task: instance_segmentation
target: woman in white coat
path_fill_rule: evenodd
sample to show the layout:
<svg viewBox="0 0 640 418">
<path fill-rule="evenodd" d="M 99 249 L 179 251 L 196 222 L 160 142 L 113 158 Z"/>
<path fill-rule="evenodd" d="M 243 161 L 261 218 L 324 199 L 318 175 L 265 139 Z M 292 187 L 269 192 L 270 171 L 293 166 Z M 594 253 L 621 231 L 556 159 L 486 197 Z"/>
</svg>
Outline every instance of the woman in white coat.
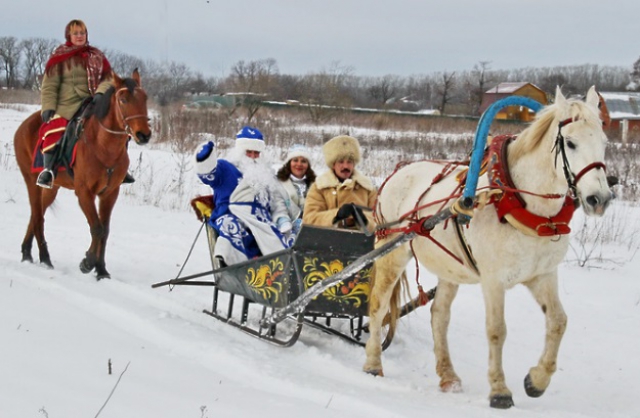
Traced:
<svg viewBox="0 0 640 418">
<path fill-rule="evenodd" d="M 294 229 L 297 233 L 301 222 L 305 199 L 308 191 L 311 185 L 316 179 L 316 175 L 310 164 L 310 155 L 306 147 L 297 143 L 289 149 L 285 163 L 278 171 L 276 175 L 286 193 L 285 194 L 289 211 L 289 216 L 294 220 Z"/>
</svg>

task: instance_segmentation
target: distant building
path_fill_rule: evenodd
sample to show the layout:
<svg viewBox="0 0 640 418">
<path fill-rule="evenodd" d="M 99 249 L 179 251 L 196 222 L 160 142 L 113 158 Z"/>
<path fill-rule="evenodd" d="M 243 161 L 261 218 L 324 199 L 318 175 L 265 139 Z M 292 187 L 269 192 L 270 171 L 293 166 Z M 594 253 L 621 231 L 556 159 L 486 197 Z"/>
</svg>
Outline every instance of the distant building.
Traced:
<svg viewBox="0 0 640 418">
<path fill-rule="evenodd" d="M 547 95 L 544 91 L 532 84 L 527 82 L 504 82 L 484 92 L 482 102 L 479 110 L 482 114 L 490 105 L 499 100 L 513 95 L 527 97 L 537 101 L 543 105 L 548 105 Z M 495 118 L 505 120 L 512 120 L 529 121 L 533 120 L 535 113 L 529 109 L 523 106 L 509 106 L 499 111 Z"/>
<path fill-rule="evenodd" d="M 640 92 L 599 92 L 604 101 L 611 120 L 608 129 L 612 131 L 620 131 L 623 142 L 625 142 L 629 132 L 640 133 Z"/>
</svg>

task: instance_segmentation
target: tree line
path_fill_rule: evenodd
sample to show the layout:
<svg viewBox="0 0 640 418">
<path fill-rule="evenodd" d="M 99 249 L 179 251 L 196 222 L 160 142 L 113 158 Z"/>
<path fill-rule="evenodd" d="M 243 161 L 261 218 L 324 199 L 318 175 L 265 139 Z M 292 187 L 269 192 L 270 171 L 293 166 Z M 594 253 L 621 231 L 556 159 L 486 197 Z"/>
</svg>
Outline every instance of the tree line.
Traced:
<svg viewBox="0 0 640 418">
<path fill-rule="evenodd" d="M 310 113 L 326 111 L 326 107 L 354 107 L 407 110 L 436 109 L 443 114 L 477 115 L 483 93 L 501 82 L 530 82 L 551 95 L 558 84 L 566 95 L 583 94 L 592 84 L 602 91 L 640 90 L 640 58 L 630 68 L 593 64 L 501 70 L 492 70 L 490 61 L 480 61 L 470 70 L 437 72 L 429 74 L 407 76 L 387 75 L 376 77 L 358 76 L 352 67 L 334 61 L 324 68 L 303 75 L 281 74 L 274 58 L 237 62 L 230 69 L 228 74 L 222 77 L 206 77 L 182 63 L 145 60 L 119 51 L 101 48 L 119 75 L 128 76 L 135 67 L 140 69 L 147 93 L 161 106 L 183 101 L 190 95 L 203 94 L 250 93 L 261 100 L 245 101 L 244 106 L 249 114 L 258 110 L 262 100 L 283 101 L 296 101 L 307 105 Z M 20 40 L 11 36 L 0 37 L 0 87 L 19 89 L 39 89 L 38 80 L 52 51 L 60 42 L 53 39 L 29 38 Z"/>
</svg>

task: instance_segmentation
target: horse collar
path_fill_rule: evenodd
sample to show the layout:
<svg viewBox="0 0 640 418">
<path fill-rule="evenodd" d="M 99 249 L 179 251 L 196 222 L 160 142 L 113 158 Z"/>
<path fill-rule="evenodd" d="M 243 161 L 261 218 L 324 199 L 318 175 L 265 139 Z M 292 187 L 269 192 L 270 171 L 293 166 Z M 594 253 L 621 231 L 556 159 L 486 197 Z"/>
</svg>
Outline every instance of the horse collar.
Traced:
<svg viewBox="0 0 640 418">
<path fill-rule="evenodd" d="M 501 194 L 493 195 L 491 202 L 495 205 L 498 217 L 503 224 L 507 222 L 527 235 L 544 237 L 570 234 L 569 224 L 576 207 L 571 196 L 566 196 L 562 209 L 553 217 L 543 217 L 529 212 L 526 208 L 526 204 L 512 181 L 509 171 L 507 157 L 507 147 L 516 137 L 511 135 L 503 135 L 494 138 L 490 144 L 487 157 L 489 166 L 488 173 L 490 188 L 503 190 Z"/>
</svg>

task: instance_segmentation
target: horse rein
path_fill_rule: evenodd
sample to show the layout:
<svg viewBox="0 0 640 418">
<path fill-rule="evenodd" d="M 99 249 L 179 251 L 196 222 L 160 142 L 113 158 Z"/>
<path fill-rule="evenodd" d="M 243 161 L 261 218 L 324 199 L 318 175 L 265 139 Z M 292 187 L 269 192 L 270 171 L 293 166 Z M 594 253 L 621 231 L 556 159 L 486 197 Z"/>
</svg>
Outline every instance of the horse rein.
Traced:
<svg viewBox="0 0 640 418">
<path fill-rule="evenodd" d="M 148 118 L 148 115 L 141 114 L 125 117 L 119 100 L 119 96 L 126 90 L 129 88 L 125 87 L 122 87 L 115 92 L 115 100 L 117 104 L 117 114 L 122 121 L 124 126 L 124 130 L 120 130 L 118 131 L 110 129 L 104 126 L 101 121 L 98 121 L 100 127 L 109 133 L 119 135 L 127 135 L 131 137 L 134 137 L 128 122 L 133 119 L 142 118 Z M 142 90 L 141 88 L 137 87 L 133 90 Z"/>
<path fill-rule="evenodd" d="M 606 165 L 602 162 L 594 162 L 588 165 L 584 168 L 576 175 L 573 174 L 566 153 L 565 145 L 566 141 L 564 136 L 561 131 L 563 127 L 576 121 L 572 117 L 559 122 L 558 127 L 558 131 L 552 152 L 554 149 L 556 154 L 555 158 L 556 166 L 559 153 L 561 155 L 563 163 L 563 170 L 565 178 L 568 184 L 571 195 L 575 201 L 577 198 L 577 183 L 586 173 L 593 169 L 602 168 L 606 173 Z"/>
</svg>

